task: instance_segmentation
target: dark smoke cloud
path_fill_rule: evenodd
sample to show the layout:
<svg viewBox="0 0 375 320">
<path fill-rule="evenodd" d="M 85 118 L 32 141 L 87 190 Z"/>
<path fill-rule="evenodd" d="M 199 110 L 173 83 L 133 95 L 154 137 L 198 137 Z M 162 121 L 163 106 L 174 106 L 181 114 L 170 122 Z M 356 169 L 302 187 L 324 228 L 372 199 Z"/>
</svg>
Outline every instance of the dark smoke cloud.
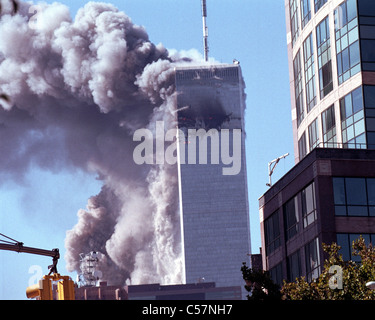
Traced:
<svg viewBox="0 0 375 320">
<path fill-rule="evenodd" d="M 131 154 L 135 146 L 132 137 L 135 130 L 141 128 L 152 128 L 155 120 L 166 120 L 166 129 L 175 125 L 174 65 L 192 60 L 184 54 L 175 52 L 171 54 L 162 46 L 151 43 L 144 28 L 133 24 L 130 18 L 110 4 L 91 2 L 79 10 L 73 22 L 67 7 L 61 4 L 43 5 L 38 28 L 30 28 L 29 4 L 20 1 L 17 15 L 5 6 L 0 21 L 0 154 L 0 175 L 2 179 L 11 179 L 21 182 L 24 175 L 33 165 L 49 170 L 76 168 L 96 173 L 103 182 L 101 193 L 89 199 L 85 210 L 79 210 L 77 224 L 67 232 L 65 260 L 69 271 L 79 271 L 79 254 L 97 250 L 105 255 L 100 265 L 105 279 L 114 284 L 123 283 L 127 280 L 135 284 L 148 282 L 177 283 L 182 281 L 182 269 L 177 194 L 176 168 L 172 166 L 136 166 Z"/>
</svg>

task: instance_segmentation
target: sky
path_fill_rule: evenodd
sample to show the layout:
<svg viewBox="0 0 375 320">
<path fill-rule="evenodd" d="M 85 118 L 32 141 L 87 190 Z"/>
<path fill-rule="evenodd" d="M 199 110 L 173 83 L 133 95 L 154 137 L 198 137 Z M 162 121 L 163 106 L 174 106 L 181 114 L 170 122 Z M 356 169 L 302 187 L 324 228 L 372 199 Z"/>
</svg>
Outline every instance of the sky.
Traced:
<svg viewBox="0 0 375 320">
<path fill-rule="evenodd" d="M 268 162 L 286 153 L 291 154 L 279 163 L 272 177 L 274 183 L 294 165 L 292 129 L 284 4 L 283 0 L 207 0 L 210 56 L 223 63 L 232 63 L 233 59 L 240 61 L 246 85 L 247 107 L 245 116 L 246 134 L 246 149 L 251 238 L 252 253 L 258 253 L 261 245 L 258 203 L 258 199 L 268 188 Z M 77 210 L 85 208 L 88 198 L 100 192 L 101 184 L 95 176 L 77 170 L 48 172 L 37 168 L 30 168 L 22 185 L 10 180 L 4 181 L 0 184 L 0 232 L 22 242 L 27 246 L 49 249 L 59 248 L 61 253 L 58 269 L 60 274 L 69 275 L 75 280 L 76 274 L 66 272 L 63 256 L 65 252 L 64 243 L 66 231 L 72 228 L 77 222 Z M 156 44 L 161 43 L 169 50 L 175 49 L 179 51 L 193 49 L 203 52 L 201 5 L 201 0 L 115 0 L 110 2 L 128 15 L 134 23 L 145 27 L 151 41 Z M 50 258 L 4 251 L 0 251 L 0 299 L 26 299 L 25 292 L 26 288 L 38 275 L 41 267 L 44 275 L 48 273 L 47 266 L 52 262 Z M 59 0 L 69 7 L 73 18 L 80 7 L 84 6 L 87 1 L 77 0 Z"/>
</svg>

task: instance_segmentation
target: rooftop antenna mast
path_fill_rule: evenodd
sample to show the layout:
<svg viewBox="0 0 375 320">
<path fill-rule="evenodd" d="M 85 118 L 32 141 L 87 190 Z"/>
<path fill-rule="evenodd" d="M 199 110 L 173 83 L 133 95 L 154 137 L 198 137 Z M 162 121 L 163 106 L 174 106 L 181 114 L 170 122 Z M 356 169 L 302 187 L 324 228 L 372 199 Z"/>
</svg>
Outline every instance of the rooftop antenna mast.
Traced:
<svg viewBox="0 0 375 320">
<path fill-rule="evenodd" d="M 284 158 L 288 156 L 290 154 L 288 153 L 285 154 L 275 159 L 268 163 L 269 179 L 269 183 L 265 184 L 269 187 L 273 186 L 272 185 L 271 177 L 279 161 Z"/>
<path fill-rule="evenodd" d="M 204 51 L 204 57 L 205 61 L 208 61 L 208 54 L 209 50 L 208 45 L 208 28 L 206 23 L 207 13 L 207 7 L 206 0 L 202 0 L 202 10 L 203 28 L 203 33 Z"/>
</svg>

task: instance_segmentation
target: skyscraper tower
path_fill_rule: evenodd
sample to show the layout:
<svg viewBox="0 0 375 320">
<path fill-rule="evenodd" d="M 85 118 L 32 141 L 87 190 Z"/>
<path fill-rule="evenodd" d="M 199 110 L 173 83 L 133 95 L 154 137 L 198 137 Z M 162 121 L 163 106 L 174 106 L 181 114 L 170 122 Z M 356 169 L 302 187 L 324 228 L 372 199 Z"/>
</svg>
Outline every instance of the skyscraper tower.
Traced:
<svg viewBox="0 0 375 320">
<path fill-rule="evenodd" d="M 375 11 L 375 2 L 366 0 L 285 0 L 290 78 L 291 82 L 292 112 L 295 158 L 296 162 L 300 161 L 304 156 L 317 146 L 334 148 L 375 149 Z"/>
<path fill-rule="evenodd" d="M 176 69 L 176 82 L 178 113 L 178 126 L 184 134 L 179 141 L 181 145 L 178 164 L 179 174 L 179 190 L 181 217 L 182 241 L 184 250 L 185 276 L 186 284 L 203 280 L 215 282 L 217 286 L 243 286 L 243 280 L 239 269 L 243 262 L 247 261 L 251 249 L 250 244 L 249 216 L 245 151 L 244 115 L 245 103 L 244 86 L 240 66 L 224 64 L 225 65 L 209 65 L 194 67 L 181 67 Z M 230 154 L 231 160 L 227 161 Z"/>
</svg>

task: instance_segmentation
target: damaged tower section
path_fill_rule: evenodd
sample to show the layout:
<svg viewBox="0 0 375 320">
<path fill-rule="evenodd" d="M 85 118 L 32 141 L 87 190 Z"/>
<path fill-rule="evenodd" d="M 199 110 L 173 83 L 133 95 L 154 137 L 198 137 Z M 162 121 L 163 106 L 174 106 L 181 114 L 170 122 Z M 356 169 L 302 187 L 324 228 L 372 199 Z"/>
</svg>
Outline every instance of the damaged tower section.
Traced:
<svg viewBox="0 0 375 320">
<path fill-rule="evenodd" d="M 242 263 L 249 260 L 248 255 L 251 249 L 250 242 L 248 196 L 245 151 L 245 138 L 244 121 L 245 101 L 244 84 L 240 67 L 237 63 L 195 67 L 176 67 L 177 112 L 178 128 L 184 132 L 184 140 L 179 140 L 181 150 L 187 155 L 189 146 L 192 142 L 196 143 L 196 164 L 181 158 L 182 151 L 178 162 L 179 176 L 179 192 L 181 216 L 182 244 L 184 251 L 185 281 L 191 283 L 203 281 L 215 282 L 217 286 L 243 286 L 243 280 L 240 270 Z M 214 163 L 210 162 L 213 149 L 210 145 L 215 141 L 222 141 L 224 132 L 229 132 L 229 153 L 238 158 L 240 169 L 237 174 L 229 175 L 223 175 L 223 169 L 228 165 L 222 161 Z M 235 155 L 232 151 L 234 142 L 234 131 L 240 132 L 240 152 Z M 197 160 L 202 147 L 206 148 L 207 164 L 202 164 Z M 193 136 L 188 133 L 195 129 L 208 134 Z M 223 145 L 220 144 L 219 154 L 224 154 Z"/>
</svg>

